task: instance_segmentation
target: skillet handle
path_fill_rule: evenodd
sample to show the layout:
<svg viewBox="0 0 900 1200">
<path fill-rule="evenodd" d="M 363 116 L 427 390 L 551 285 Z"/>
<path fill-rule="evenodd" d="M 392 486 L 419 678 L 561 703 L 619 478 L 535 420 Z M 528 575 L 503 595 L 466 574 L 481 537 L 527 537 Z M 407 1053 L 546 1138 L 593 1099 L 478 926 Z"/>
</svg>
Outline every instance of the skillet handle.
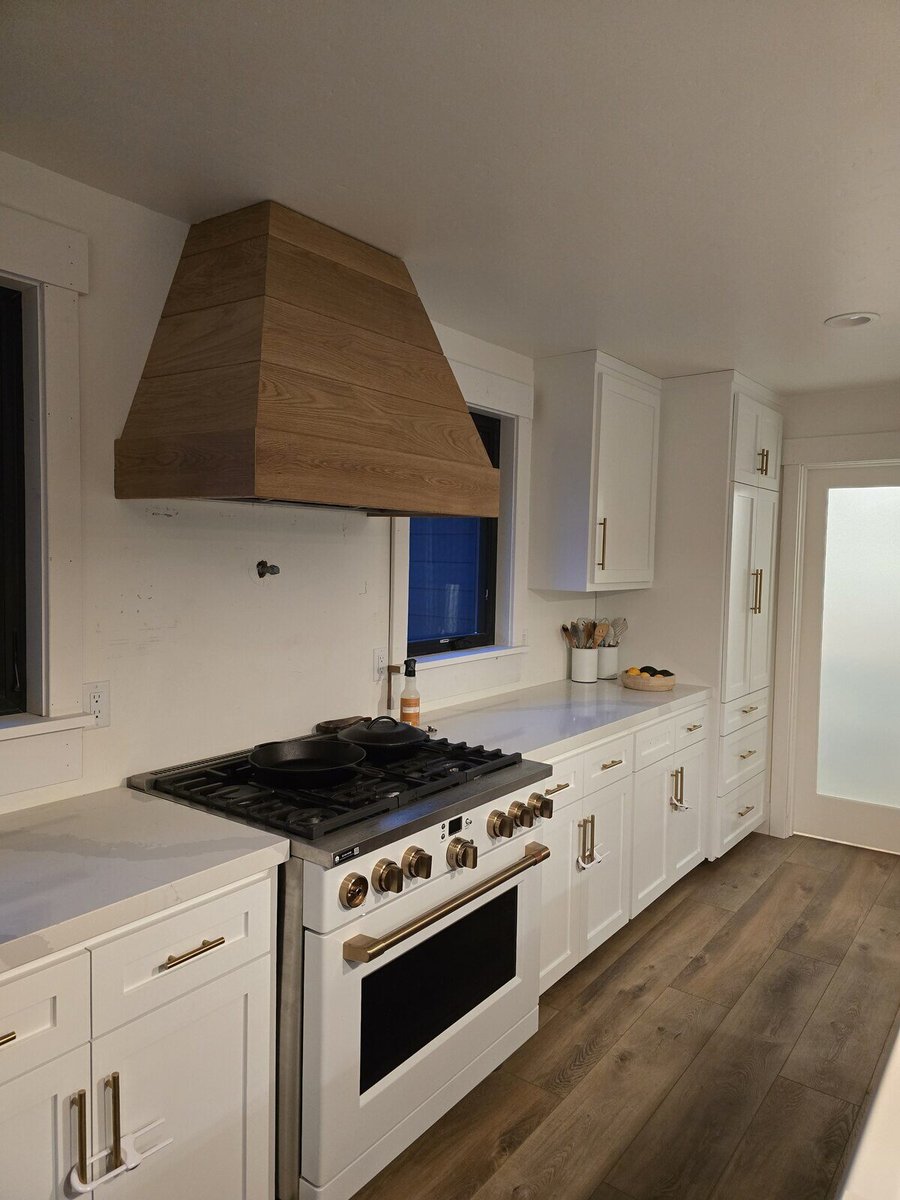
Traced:
<svg viewBox="0 0 900 1200">
<path fill-rule="evenodd" d="M 392 727 L 398 727 L 401 723 L 392 716 L 388 715 L 381 715 L 369 721 L 367 727 L 370 729 L 379 722 L 386 722 L 390 723 Z"/>
</svg>

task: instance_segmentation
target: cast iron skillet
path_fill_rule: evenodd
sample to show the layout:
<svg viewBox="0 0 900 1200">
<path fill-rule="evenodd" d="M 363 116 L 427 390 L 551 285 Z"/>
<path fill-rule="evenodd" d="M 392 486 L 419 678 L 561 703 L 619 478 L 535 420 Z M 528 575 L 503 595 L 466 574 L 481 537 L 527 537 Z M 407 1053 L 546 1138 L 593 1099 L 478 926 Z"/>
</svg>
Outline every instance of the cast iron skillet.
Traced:
<svg viewBox="0 0 900 1200">
<path fill-rule="evenodd" d="M 319 739 L 306 737 L 257 745 L 248 758 L 255 769 L 274 785 L 313 786 L 338 783 L 353 776 L 355 766 L 365 758 L 365 749 L 332 739 Z"/>
<path fill-rule="evenodd" d="M 398 721 L 390 716 L 381 716 L 371 720 L 364 720 L 339 731 L 337 735 L 341 741 L 363 748 L 368 759 L 377 762 L 400 758 L 409 753 L 429 736 L 425 730 Z"/>
</svg>

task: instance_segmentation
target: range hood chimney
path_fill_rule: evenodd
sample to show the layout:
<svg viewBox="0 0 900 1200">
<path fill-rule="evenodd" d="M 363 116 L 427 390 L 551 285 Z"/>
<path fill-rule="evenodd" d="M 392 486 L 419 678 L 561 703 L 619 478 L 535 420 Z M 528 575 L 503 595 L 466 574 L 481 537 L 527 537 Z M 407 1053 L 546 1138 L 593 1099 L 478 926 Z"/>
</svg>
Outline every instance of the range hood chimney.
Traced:
<svg viewBox="0 0 900 1200">
<path fill-rule="evenodd" d="M 493 468 L 408 271 L 401 260 L 269 200 L 191 227 L 115 456 L 115 491 L 118 498 L 203 498 L 261 500 L 357 508 L 379 513 L 498 516 L 499 472 Z"/>
</svg>

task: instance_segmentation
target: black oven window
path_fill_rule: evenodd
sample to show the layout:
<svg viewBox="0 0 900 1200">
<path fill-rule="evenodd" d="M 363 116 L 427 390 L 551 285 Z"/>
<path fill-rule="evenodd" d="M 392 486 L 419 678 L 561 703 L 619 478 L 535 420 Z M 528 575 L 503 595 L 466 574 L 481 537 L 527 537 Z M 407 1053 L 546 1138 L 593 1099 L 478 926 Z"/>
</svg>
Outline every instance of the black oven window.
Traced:
<svg viewBox="0 0 900 1200">
<path fill-rule="evenodd" d="M 361 1095 L 516 976 L 518 888 L 514 887 L 364 978 L 362 983 L 361 1016 L 360 1091 Z"/>
<path fill-rule="evenodd" d="M 25 658 L 25 520 L 23 363 L 22 344 L 23 329 L 21 293 L 0 286 L 0 714 L 24 711 L 26 704 Z"/>
</svg>

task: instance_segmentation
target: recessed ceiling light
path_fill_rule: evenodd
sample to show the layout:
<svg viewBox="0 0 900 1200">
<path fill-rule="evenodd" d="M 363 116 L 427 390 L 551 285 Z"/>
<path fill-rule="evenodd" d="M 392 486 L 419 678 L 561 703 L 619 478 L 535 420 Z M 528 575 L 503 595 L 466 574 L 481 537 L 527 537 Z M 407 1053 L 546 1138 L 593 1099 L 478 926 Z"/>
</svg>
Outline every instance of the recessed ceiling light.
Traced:
<svg viewBox="0 0 900 1200">
<path fill-rule="evenodd" d="M 880 314 L 873 312 L 865 312 L 859 311 L 833 315 L 824 321 L 825 326 L 840 328 L 853 328 L 869 324 L 880 319 Z"/>
</svg>

